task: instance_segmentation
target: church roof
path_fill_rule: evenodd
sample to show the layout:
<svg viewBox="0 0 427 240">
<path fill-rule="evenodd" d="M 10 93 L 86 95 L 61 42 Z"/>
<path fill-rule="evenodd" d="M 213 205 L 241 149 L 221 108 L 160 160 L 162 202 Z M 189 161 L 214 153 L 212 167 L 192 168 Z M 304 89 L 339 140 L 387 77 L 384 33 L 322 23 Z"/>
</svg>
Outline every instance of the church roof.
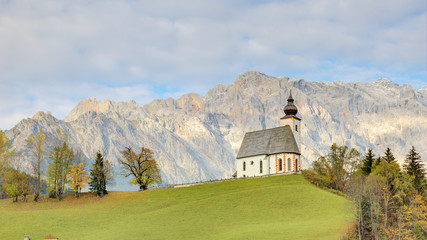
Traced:
<svg viewBox="0 0 427 240">
<path fill-rule="evenodd" d="M 299 150 L 290 126 L 283 126 L 281 127 L 273 128 L 259 131 L 249 132 L 246 133 L 236 158 L 241 158 L 259 155 L 269 155 L 279 153 L 295 153 L 300 154 Z"/>
</svg>

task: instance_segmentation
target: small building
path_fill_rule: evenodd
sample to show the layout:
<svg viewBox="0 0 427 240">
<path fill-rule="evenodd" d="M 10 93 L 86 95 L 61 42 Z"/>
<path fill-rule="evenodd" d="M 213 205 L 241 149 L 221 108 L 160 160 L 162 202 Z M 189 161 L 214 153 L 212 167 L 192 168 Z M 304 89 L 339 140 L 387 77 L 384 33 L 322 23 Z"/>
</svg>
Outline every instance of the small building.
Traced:
<svg viewBox="0 0 427 240">
<path fill-rule="evenodd" d="M 244 137 L 236 158 L 236 165 L 237 173 L 236 177 L 240 178 L 290 172 L 297 172 L 301 170 L 301 118 L 297 116 L 298 111 L 291 93 L 284 108 L 285 115 L 281 118 L 279 127 L 251 132 L 247 132 Z"/>
</svg>

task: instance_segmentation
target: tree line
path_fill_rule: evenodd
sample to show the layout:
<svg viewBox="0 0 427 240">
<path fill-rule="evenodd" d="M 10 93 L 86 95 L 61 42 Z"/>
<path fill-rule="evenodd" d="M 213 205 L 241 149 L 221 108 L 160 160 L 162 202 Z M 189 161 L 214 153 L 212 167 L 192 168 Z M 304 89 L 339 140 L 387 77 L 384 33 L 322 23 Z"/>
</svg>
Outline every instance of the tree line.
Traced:
<svg viewBox="0 0 427 240">
<path fill-rule="evenodd" d="M 355 231 L 348 234 L 348 239 L 427 239 L 427 209 L 426 205 L 427 189 L 426 170 L 419 154 L 414 147 L 410 149 L 402 166 L 399 165 L 390 148 L 386 148 L 383 156 L 376 156 L 370 148 L 363 157 L 356 149 L 333 144 L 328 155 L 321 157 L 312 164 L 312 168 L 303 171 L 303 175 L 311 182 L 316 185 L 347 197 L 352 200 L 355 220 Z"/>
<path fill-rule="evenodd" d="M 101 197 L 108 193 L 107 186 L 114 184 L 114 172 L 112 163 L 105 158 L 105 153 L 99 150 L 95 152 L 94 162 L 88 170 L 88 160 L 81 150 L 76 150 L 71 147 L 68 134 L 64 133 L 59 129 L 50 137 L 40 129 L 37 133 L 30 135 L 27 139 L 27 149 L 30 161 L 29 167 L 24 165 L 21 158 L 22 153 L 13 148 L 11 142 L 7 137 L 4 132 L 0 130 L 0 198 L 7 197 L 11 197 L 15 203 L 21 198 L 21 201 L 27 201 L 27 196 L 31 194 L 35 202 L 39 201 L 41 193 L 47 193 L 50 198 L 55 198 L 62 200 L 65 193 L 72 191 L 78 199 L 82 191 L 87 185 L 90 192 L 96 193 L 97 196 Z M 146 190 L 150 184 L 161 184 L 160 168 L 154 158 L 152 150 L 143 147 L 139 153 L 135 153 L 131 147 L 127 147 L 121 152 L 121 156 L 119 162 L 123 170 L 124 177 L 133 176 L 130 184 L 138 185 L 140 190 Z"/>
</svg>

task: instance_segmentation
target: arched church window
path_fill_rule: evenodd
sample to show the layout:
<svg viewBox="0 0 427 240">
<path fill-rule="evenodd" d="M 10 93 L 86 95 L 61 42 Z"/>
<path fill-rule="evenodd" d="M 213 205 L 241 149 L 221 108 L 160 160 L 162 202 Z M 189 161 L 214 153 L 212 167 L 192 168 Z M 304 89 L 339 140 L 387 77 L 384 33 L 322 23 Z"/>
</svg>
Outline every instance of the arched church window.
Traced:
<svg viewBox="0 0 427 240">
<path fill-rule="evenodd" d="M 247 170 L 246 169 L 246 162 L 244 160 L 243 165 L 243 171 Z"/>
<path fill-rule="evenodd" d="M 260 160 L 260 173 L 264 172 L 263 171 L 263 167 L 262 160 Z"/>
<path fill-rule="evenodd" d="M 282 165 L 282 159 L 279 159 L 279 171 L 282 171 L 283 170 Z"/>
<path fill-rule="evenodd" d="M 298 132 L 298 125 L 295 125 L 295 131 Z"/>
<path fill-rule="evenodd" d="M 288 167 L 288 171 L 291 171 L 291 160 L 289 157 L 287 161 Z"/>
</svg>

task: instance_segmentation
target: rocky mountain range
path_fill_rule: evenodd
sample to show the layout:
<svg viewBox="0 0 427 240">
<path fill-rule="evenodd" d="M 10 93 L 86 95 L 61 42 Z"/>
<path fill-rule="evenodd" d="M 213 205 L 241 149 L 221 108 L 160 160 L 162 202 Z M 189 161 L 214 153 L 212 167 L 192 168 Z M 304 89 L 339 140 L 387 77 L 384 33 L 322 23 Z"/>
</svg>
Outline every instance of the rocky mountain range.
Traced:
<svg viewBox="0 0 427 240">
<path fill-rule="evenodd" d="M 24 119 L 5 133 L 12 141 L 13 146 L 22 151 L 25 163 L 26 152 L 25 141 L 29 135 L 37 132 L 39 128 L 50 134 L 59 128 L 69 134 L 71 144 L 76 148 L 80 148 L 87 157 L 93 157 L 96 151 L 104 149 L 108 159 L 117 164 L 120 153 L 127 145 L 136 149 L 143 146 L 153 149 L 160 166 L 164 183 L 183 183 L 225 178 L 231 177 L 235 170 L 235 158 L 245 132 L 279 126 L 279 120 L 283 115 L 283 109 L 291 89 L 302 120 L 302 140 L 303 168 L 307 168 L 318 156 L 327 154 L 329 146 L 333 143 L 355 147 L 362 153 L 371 147 L 377 155 L 383 153 L 386 147 L 390 147 L 398 160 L 402 162 L 411 146 L 415 146 L 425 162 L 427 158 L 427 85 L 417 91 L 405 84 L 400 86 L 386 79 L 379 79 L 374 82 L 345 83 L 340 81 L 328 82 L 314 82 L 301 79 L 284 77 L 278 78 L 252 71 L 241 74 L 232 84 L 215 86 L 203 96 L 194 93 L 186 94 L 177 99 L 157 99 L 143 106 L 139 105 L 133 101 L 125 102 L 116 102 L 109 100 L 86 99 L 78 103 L 62 121 L 47 113 L 39 112 L 31 118 Z M 118 181 L 120 186 L 124 186 L 122 179 Z"/>
</svg>

